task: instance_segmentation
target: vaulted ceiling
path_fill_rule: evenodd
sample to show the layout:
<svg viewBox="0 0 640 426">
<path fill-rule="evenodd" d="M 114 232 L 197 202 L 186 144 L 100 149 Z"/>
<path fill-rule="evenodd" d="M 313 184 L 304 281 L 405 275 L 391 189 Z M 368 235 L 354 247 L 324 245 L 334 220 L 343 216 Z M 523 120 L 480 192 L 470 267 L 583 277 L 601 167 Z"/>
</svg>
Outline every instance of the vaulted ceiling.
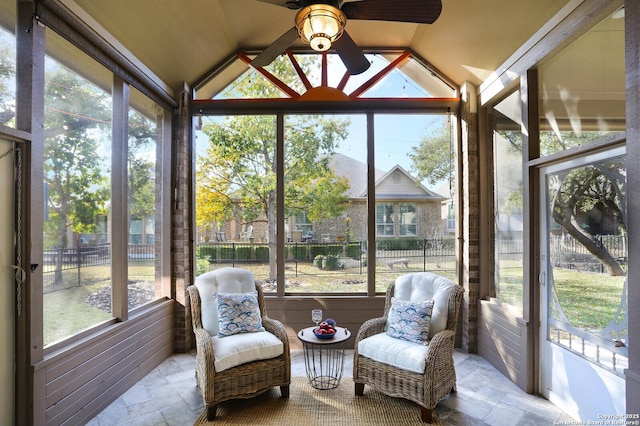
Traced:
<svg viewBox="0 0 640 426">
<path fill-rule="evenodd" d="M 185 82 L 190 84 L 238 51 L 259 52 L 293 26 L 295 11 L 255 0 L 123 0 L 59 0 L 82 19 L 94 21 L 110 34 L 167 85 L 174 88 Z M 571 0 L 543 0 L 515 2 L 511 0 L 443 0 L 442 14 L 432 25 L 373 21 L 349 21 L 346 28 L 356 43 L 363 48 L 409 48 L 458 84 L 467 81 L 479 85 L 552 17 Z"/>
</svg>

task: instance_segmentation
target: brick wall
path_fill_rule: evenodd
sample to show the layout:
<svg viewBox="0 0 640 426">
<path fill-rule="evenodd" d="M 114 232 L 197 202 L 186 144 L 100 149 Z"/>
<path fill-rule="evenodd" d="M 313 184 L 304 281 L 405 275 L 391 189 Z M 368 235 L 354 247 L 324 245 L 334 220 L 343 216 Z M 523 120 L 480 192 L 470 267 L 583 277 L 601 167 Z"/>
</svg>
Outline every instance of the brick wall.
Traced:
<svg viewBox="0 0 640 426">
<path fill-rule="evenodd" d="M 172 239 L 171 246 L 172 280 L 171 285 L 175 292 L 175 308 L 174 339 L 176 352 L 184 352 L 190 350 L 193 345 L 190 321 L 186 321 L 187 317 L 185 310 L 186 294 L 186 287 L 192 282 L 191 248 L 190 233 L 189 226 L 191 214 L 189 210 L 191 194 L 190 190 L 191 172 L 191 153 L 189 135 L 189 130 L 191 126 L 188 108 L 189 92 L 185 87 L 180 94 L 180 105 L 174 120 L 174 135 L 175 157 L 172 169 L 173 175 L 171 181 L 175 183 L 175 188 L 172 188 L 172 196 L 177 198 L 172 201 Z"/>
<path fill-rule="evenodd" d="M 477 114 L 471 106 L 476 95 L 473 86 L 466 85 L 467 92 L 463 92 L 463 106 L 461 114 L 461 128 L 462 144 L 461 148 L 462 178 L 462 188 L 460 192 L 463 211 L 461 219 L 462 249 L 461 281 L 465 287 L 465 292 L 462 309 L 462 348 L 471 353 L 477 353 L 478 317 L 478 303 L 480 278 L 479 257 L 479 246 L 480 204 L 479 145 L 477 123 Z"/>
</svg>

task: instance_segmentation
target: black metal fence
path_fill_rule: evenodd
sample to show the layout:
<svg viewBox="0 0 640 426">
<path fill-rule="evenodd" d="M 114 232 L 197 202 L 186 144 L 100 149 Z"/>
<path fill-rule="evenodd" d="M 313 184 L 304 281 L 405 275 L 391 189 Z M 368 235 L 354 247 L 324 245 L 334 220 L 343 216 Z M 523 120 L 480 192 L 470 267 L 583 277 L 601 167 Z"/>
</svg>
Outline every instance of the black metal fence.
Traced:
<svg viewBox="0 0 640 426">
<path fill-rule="evenodd" d="M 455 240 L 451 238 L 443 239 L 386 239 L 377 241 L 375 250 L 376 262 L 391 270 L 395 268 L 411 268 L 412 270 L 455 269 Z M 366 268 L 368 246 L 366 242 L 323 243 L 319 242 L 307 242 L 303 243 L 285 243 L 285 258 L 287 263 L 313 263 L 321 260 L 335 260 L 338 269 L 351 269 L 358 268 L 362 274 Z M 212 264 L 227 264 L 233 266 L 245 263 L 266 263 L 269 259 L 269 245 L 262 243 L 207 243 L 197 244 L 197 258 L 206 259 Z"/>
<path fill-rule="evenodd" d="M 601 273 L 605 272 L 606 268 L 600 259 L 588 250 L 586 246 L 579 242 L 569 235 L 553 235 L 549 237 L 550 253 L 550 259 L 553 266 L 558 268 Z M 618 262 L 623 269 L 626 269 L 628 262 L 628 238 L 625 236 L 607 235 L 596 235 L 593 240 L 597 248 L 603 248 Z"/>
<path fill-rule="evenodd" d="M 44 293 L 75 287 L 105 280 L 105 277 L 110 277 L 110 272 L 108 268 L 111 264 L 111 244 L 99 244 L 74 248 L 44 250 L 43 255 L 43 289 Z M 129 262 L 153 260 L 155 256 L 155 245 L 129 245 Z"/>
<path fill-rule="evenodd" d="M 43 256 L 44 293 L 92 283 L 108 279 L 110 272 L 106 267 L 111 265 L 111 244 L 102 244 L 74 248 L 45 250 Z M 451 238 L 437 239 L 380 239 L 376 241 L 375 254 L 377 265 L 390 271 L 400 269 L 454 271 L 456 266 L 455 240 Z M 368 248 L 367 242 L 319 243 L 285 243 L 285 258 L 296 265 L 296 272 L 298 263 L 312 263 L 327 257 L 335 261 L 338 269 L 359 269 L 359 273 L 365 273 Z M 269 263 L 269 245 L 262 243 L 219 243 L 199 243 L 196 248 L 197 257 L 214 264 Z M 554 267 L 604 273 L 603 263 L 584 246 L 569 236 L 550 236 L 551 261 Z M 604 248 L 625 268 L 627 264 L 627 236 L 596 236 L 595 243 Z M 155 259 L 155 245 L 129 245 L 129 262 L 149 261 Z M 497 241 L 499 253 L 522 257 L 523 238 L 502 238 Z"/>
</svg>

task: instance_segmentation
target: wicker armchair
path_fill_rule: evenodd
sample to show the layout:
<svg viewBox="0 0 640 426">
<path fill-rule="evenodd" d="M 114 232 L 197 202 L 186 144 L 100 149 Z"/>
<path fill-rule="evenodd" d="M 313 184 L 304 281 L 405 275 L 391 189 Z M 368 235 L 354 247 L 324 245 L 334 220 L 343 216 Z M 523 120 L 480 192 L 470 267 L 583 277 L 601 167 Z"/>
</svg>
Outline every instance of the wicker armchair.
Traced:
<svg viewBox="0 0 640 426">
<path fill-rule="evenodd" d="M 424 422 L 432 423 L 432 411 L 440 400 L 444 399 L 451 391 L 455 391 L 456 379 L 453 358 L 455 333 L 463 292 L 463 288 L 444 277 L 425 272 L 405 275 L 397 278 L 387 289 L 384 313 L 382 317 L 370 319 L 362 325 L 356 337 L 354 355 L 353 377 L 356 395 L 363 395 L 365 384 L 387 395 L 412 400 L 420 406 L 421 418 Z M 430 300 L 434 302 L 429 328 L 427 344 L 416 343 L 390 336 L 388 330 L 388 320 L 393 298 L 410 302 L 422 302 Z"/>
<path fill-rule="evenodd" d="M 288 397 L 291 377 L 289 341 L 282 323 L 267 316 L 265 312 L 263 288 L 255 282 L 253 275 L 250 271 L 233 268 L 221 268 L 198 276 L 194 285 L 188 287 L 187 309 L 190 309 L 197 348 L 195 368 L 196 380 L 206 406 L 208 420 L 215 419 L 218 403 L 232 399 L 252 398 L 276 386 L 280 387 L 282 397 Z M 214 294 L 256 293 L 262 325 L 266 331 L 240 333 L 223 337 L 218 337 L 218 312 Z"/>
</svg>

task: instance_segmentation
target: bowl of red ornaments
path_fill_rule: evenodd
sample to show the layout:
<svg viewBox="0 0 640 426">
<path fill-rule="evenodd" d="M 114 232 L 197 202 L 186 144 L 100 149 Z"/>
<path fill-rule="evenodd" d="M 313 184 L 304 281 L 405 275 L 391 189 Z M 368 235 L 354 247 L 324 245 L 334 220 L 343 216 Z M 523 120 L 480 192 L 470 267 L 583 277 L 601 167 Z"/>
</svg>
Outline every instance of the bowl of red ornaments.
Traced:
<svg viewBox="0 0 640 426">
<path fill-rule="evenodd" d="M 319 324 L 318 327 L 313 330 L 315 336 L 320 339 L 330 339 L 334 337 L 336 333 L 336 322 L 332 319 L 326 319 Z"/>
</svg>

